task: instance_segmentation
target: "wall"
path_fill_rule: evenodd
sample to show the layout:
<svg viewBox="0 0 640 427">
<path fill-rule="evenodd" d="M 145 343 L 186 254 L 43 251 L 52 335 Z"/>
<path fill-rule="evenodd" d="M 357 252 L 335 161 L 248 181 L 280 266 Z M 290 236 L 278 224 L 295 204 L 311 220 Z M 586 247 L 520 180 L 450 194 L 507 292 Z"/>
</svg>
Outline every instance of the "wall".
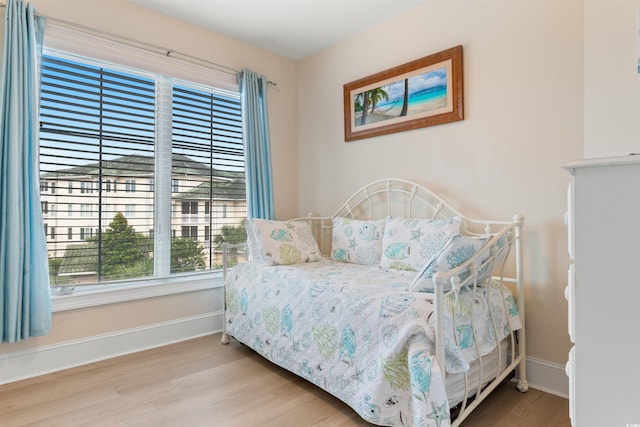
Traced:
<svg viewBox="0 0 640 427">
<path fill-rule="evenodd" d="M 214 289 L 209 288 L 185 293 L 107 304 L 102 306 L 54 312 L 51 335 L 17 343 L 0 345 L 0 383 L 107 357 L 183 339 L 221 329 L 222 292 L 220 288 Z M 134 5 L 125 0 L 112 0 L 101 2 L 89 2 L 81 0 L 32 0 L 37 12 L 49 18 L 71 22 L 137 40 L 166 47 L 236 69 L 249 68 L 278 83 L 278 87 L 270 90 L 269 95 L 275 193 L 275 200 L 278 214 L 287 217 L 294 217 L 296 212 L 295 193 L 297 189 L 296 170 L 291 165 L 295 163 L 296 143 L 294 126 L 296 115 L 296 64 L 290 60 Z"/>
<path fill-rule="evenodd" d="M 584 0 L 584 65 L 585 103 L 584 107 L 585 127 L 584 155 L 589 158 L 625 155 L 640 152 L 640 127 L 637 122 L 640 115 L 640 76 L 638 72 L 640 53 L 640 26 L 638 22 L 640 10 L 640 0 Z"/>
<path fill-rule="evenodd" d="M 563 221 L 569 176 L 560 165 L 583 155 L 583 8 L 580 0 L 550 1 L 523 0 L 465 1 L 434 0 L 420 7 L 300 62 L 299 66 L 298 167 L 299 186 L 298 211 L 330 214 L 353 192 L 371 180 L 389 177 L 408 178 L 427 186 L 471 217 L 510 219 L 515 213 L 525 214 L 525 277 L 527 300 L 527 347 L 531 360 L 550 362 L 562 388 L 567 380 L 562 370 L 570 347 L 567 331 L 567 310 L 564 292 L 568 264 L 566 230 Z M 343 84 L 459 44 L 464 48 L 465 121 L 344 143 L 343 134 Z"/>
</svg>

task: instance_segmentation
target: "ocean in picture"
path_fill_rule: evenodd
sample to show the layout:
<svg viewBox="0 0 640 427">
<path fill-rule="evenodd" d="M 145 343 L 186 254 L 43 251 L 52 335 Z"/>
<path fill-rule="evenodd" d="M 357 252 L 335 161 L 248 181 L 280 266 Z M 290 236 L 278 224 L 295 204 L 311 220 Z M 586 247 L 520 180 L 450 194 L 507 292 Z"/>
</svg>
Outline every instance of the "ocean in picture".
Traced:
<svg viewBox="0 0 640 427">
<path fill-rule="evenodd" d="M 447 106 L 447 83 L 446 68 L 443 68 L 409 78 L 408 84 L 409 92 L 407 111 L 407 117 L 442 108 Z M 366 122 L 362 124 L 362 111 L 357 111 L 355 117 L 355 126 L 361 126 L 399 117 L 403 109 L 405 84 L 404 80 L 400 80 L 367 92 L 370 98 L 366 116 Z M 377 98 L 374 104 L 372 97 Z"/>
</svg>

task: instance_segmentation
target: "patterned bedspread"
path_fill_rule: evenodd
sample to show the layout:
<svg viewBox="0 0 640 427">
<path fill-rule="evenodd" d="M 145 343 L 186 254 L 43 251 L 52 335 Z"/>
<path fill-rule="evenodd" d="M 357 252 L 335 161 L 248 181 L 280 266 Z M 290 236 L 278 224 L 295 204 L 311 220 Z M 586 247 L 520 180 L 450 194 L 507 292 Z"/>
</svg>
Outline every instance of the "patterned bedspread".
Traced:
<svg viewBox="0 0 640 427">
<path fill-rule="evenodd" d="M 374 267 L 324 260 L 319 262 L 284 266 L 270 266 L 249 262 L 238 265 L 229 272 L 227 288 L 227 332 L 271 361 L 301 376 L 336 396 L 354 409 L 364 419 L 377 425 L 449 426 L 449 408 L 441 368 L 435 358 L 435 344 L 433 324 L 433 294 L 405 291 L 414 275 L 398 271 L 387 271 Z M 467 370 L 470 362 L 492 350 L 509 332 L 509 322 L 514 330 L 521 327 L 511 292 L 493 282 L 472 295 L 472 291 L 463 291 L 457 298 L 449 297 L 446 302 L 446 368 L 449 373 Z M 475 339 L 471 329 L 472 321 L 476 330 Z M 492 323 L 496 324 L 497 338 Z"/>
</svg>

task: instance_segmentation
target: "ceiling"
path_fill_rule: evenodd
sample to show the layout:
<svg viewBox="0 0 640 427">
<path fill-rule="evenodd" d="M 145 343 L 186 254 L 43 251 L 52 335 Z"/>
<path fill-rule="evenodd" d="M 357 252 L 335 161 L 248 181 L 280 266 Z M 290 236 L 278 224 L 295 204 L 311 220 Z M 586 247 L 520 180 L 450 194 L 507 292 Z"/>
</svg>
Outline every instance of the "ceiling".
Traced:
<svg viewBox="0 0 640 427">
<path fill-rule="evenodd" d="M 296 60 L 304 58 L 419 5 L 425 4 L 428 0 L 128 0 L 133 3 L 227 36 Z"/>
</svg>

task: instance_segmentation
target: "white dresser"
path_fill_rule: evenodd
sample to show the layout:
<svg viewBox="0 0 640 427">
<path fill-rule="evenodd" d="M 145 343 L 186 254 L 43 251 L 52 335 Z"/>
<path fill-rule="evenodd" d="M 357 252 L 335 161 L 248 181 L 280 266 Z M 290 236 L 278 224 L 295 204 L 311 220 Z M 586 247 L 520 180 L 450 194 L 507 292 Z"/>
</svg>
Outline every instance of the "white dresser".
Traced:
<svg viewBox="0 0 640 427">
<path fill-rule="evenodd" d="M 563 166 L 573 176 L 568 193 L 568 209 L 566 221 L 568 227 L 570 267 L 565 295 L 568 299 L 570 340 L 575 344 L 570 352 L 567 366 L 570 388 L 570 414 L 573 427 L 640 427 L 640 155 L 579 161 Z"/>
</svg>

